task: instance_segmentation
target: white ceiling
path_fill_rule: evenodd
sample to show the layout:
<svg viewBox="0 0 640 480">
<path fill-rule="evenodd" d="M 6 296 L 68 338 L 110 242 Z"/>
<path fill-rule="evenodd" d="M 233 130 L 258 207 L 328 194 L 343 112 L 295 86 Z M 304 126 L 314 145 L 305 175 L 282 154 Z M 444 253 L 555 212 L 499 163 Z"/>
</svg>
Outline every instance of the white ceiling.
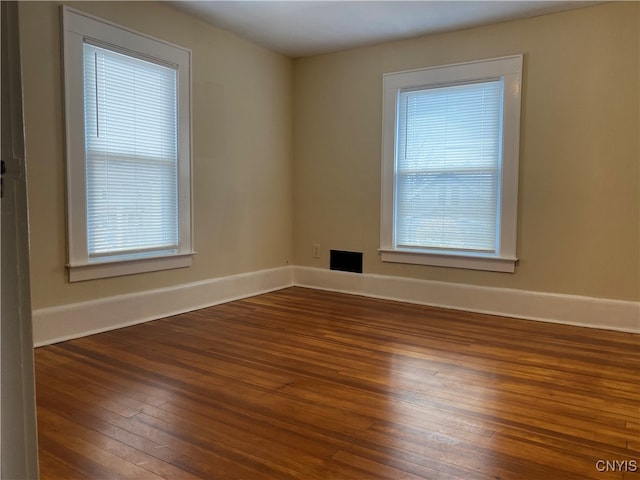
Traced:
<svg viewBox="0 0 640 480">
<path fill-rule="evenodd" d="M 175 1 L 169 2 L 176 8 L 197 16 L 207 22 L 272 50 L 291 57 L 299 57 L 331 52 L 393 40 L 514 19 L 534 16 L 591 5 L 600 2 L 582 1 L 435 1 L 424 0 L 418 1 L 388 0 L 368 1 L 264 0 L 258 1 L 236 0 L 232 1 Z"/>
</svg>

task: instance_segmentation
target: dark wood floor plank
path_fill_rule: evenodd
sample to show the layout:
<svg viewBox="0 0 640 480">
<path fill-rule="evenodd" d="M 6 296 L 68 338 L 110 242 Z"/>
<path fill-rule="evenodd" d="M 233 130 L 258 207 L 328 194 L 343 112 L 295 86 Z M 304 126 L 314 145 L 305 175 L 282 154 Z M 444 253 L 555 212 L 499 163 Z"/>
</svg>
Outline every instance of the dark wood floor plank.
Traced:
<svg viewBox="0 0 640 480">
<path fill-rule="evenodd" d="M 107 433 L 103 433 L 100 438 L 100 448 L 107 453 L 145 470 L 145 472 L 136 472 L 133 477 L 137 477 L 143 474 L 148 476 L 156 475 L 162 478 L 171 478 L 177 480 L 196 480 L 196 477 L 172 466 L 166 456 L 161 459 L 153 455 L 146 453 L 139 449 L 115 439 Z M 40 414 L 44 421 L 60 432 L 64 432 L 65 435 L 91 443 L 96 443 L 96 430 L 81 425 L 53 412 L 43 409 Z M 154 450 L 159 451 L 163 450 L 162 445 L 156 445 Z M 177 455 L 173 454 L 171 460 L 176 459 Z"/>
<path fill-rule="evenodd" d="M 596 460 L 640 460 L 640 339 L 638 335 L 511 319 L 299 288 L 292 288 L 35 350 L 42 479 L 104 479 L 367 480 L 623 479 L 640 477 L 639 471 L 598 472 Z"/>
<path fill-rule="evenodd" d="M 91 478 L 63 462 L 59 457 L 54 455 L 48 451 L 41 450 L 39 453 L 40 475 L 40 480 L 58 480 L 62 479 L 73 480 L 91 480 Z"/>
</svg>

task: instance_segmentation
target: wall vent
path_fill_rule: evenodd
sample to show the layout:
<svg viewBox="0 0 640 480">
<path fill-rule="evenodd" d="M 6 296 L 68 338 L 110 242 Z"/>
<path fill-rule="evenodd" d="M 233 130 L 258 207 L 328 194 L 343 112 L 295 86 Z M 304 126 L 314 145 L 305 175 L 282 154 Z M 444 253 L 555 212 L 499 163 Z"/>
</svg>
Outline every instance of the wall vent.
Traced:
<svg viewBox="0 0 640 480">
<path fill-rule="evenodd" d="M 330 269 L 333 270 L 343 271 L 357 273 L 363 273 L 363 252 L 354 252 L 338 250 L 330 250 Z"/>
</svg>

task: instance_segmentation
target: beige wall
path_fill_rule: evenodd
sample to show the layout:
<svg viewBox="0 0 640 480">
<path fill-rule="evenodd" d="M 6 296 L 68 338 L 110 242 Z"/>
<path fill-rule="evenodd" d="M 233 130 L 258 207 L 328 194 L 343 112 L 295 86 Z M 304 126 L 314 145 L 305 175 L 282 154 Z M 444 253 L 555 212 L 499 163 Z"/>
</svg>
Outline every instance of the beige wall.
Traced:
<svg viewBox="0 0 640 480">
<path fill-rule="evenodd" d="M 639 278 L 639 182 L 639 6 L 638 2 L 604 4 L 578 10 L 297 60 L 294 65 L 294 264 L 327 268 L 329 248 L 364 251 L 364 272 L 461 283 L 629 300 L 639 300 Z M 518 253 L 521 262 L 515 274 L 480 272 L 456 269 L 382 263 L 378 257 L 380 188 L 382 73 L 507 55 L 524 53 L 519 200 Z M 320 243 L 322 256 L 318 260 L 311 258 L 312 243 Z"/>
<path fill-rule="evenodd" d="M 151 2 L 72 2 L 73 7 L 191 49 L 193 54 L 193 136 L 195 247 L 198 252 L 191 268 L 68 284 L 65 268 L 65 211 L 62 92 L 61 84 L 59 6 L 56 2 L 21 2 L 19 11 L 24 75 L 24 94 L 31 230 L 31 256 L 33 303 L 34 309 L 89 300 L 285 265 L 292 260 L 292 190 L 291 121 L 292 61 L 176 11 L 165 5 Z"/>
<path fill-rule="evenodd" d="M 453 282 L 629 300 L 639 300 L 639 202 L 639 5 L 634 2 L 601 5 L 563 13 L 291 61 L 165 6 L 150 2 L 73 2 L 73 7 L 189 48 L 193 51 L 193 114 L 195 243 L 198 253 L 191 268 L 70 284 L 66 281 L 62 89 L 61 85 L 59 11 L 56 2 L 20 2 L 31 231 L 33 308 L 56 306 L 290 264 L 328 268 L 328 248 L 364 251 L 365 272 Z M 515 275 L 384 263 L 378 260 L 382 74 L 386 72 L 513 54 L 525 53 L 521 147 L 518 255 L 522 261 Z M 312 243 L 321 243 L 321 259 L 311 259 Z"/>
</svg>

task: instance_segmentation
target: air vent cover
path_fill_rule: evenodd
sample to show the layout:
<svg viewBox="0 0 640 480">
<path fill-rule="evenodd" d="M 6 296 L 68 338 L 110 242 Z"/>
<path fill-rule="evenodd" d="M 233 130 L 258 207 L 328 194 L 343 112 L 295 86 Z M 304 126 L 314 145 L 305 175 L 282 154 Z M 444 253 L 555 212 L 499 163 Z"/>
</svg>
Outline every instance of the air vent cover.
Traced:
<svg viewBox="0 0 640 480">
<path fill-rule="evenodd" d="M 336 250 L 330 250 L 330 269 L 333 270 L 343 271 L 357 273 L 363 273 L 363 252 L 355 252 Z"/>
</svg>

